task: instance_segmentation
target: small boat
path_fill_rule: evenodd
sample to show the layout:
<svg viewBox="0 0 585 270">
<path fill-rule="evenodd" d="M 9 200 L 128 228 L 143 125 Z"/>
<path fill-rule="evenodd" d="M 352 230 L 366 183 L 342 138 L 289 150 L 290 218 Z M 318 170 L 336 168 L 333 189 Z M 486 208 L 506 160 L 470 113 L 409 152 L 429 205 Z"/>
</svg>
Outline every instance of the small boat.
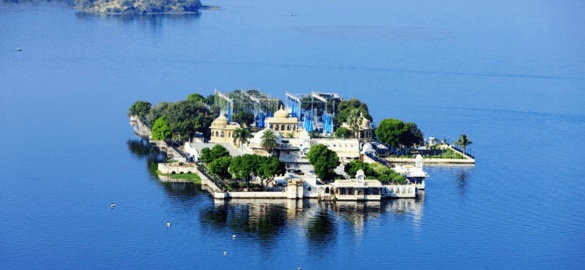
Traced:
<svg viewBox="0 0 585 270">
<path fill-rule="evenodd" d="M 23 51 L 23 49 L 21 48 L 17 48 L 16 51 Z"/>
</svg>

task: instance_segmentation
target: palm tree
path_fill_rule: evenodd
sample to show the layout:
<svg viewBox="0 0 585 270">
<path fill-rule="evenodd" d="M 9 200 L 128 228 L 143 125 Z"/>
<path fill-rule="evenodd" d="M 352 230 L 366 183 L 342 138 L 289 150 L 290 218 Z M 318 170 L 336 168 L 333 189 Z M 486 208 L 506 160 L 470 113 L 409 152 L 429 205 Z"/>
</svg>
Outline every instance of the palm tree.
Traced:
<svg viewBox="0 0 585 270">
<path fill-rule="evenodd" d="M 267 152 L 272 153 L 272 150 L 276 148 L 277 146 L 277 138 L 275 134 L 270 130 L 266 130 L 264 134 L 261 136 L 262 140 L 261 145 Z"/>
<path fill-rule="evenodd" d="M 347 122 L 351 129 L 354 133 L 354 138 L 358 138 L 358 134 L 357 134 L 363 119 L 361 113 L 358 109 L 354 109 L 352 110 L 351 110 L 347 118 Z"/>
<path fill-rule="evenodd" d="M 248 142 L 248 139 L 252 137 L 248 129 L 244 128 L 239 128 L 235 130 L 234 129 L 233 135 L 234 141 L 233 141 L 235 145 L 238 140 L 239 140 L 240 143 L 241 153 L 243 156 L 243 145 Z"/>
<path fill-rule="evenodd" d="M 464 154 L 466 146 L 472 144 L 473 142 L 469 140 L 468 136 L 466 134 L 462 134 L 458 140 L 454 142 L 455 144 L 461 146 L 463 150 Z"/>
</svg>

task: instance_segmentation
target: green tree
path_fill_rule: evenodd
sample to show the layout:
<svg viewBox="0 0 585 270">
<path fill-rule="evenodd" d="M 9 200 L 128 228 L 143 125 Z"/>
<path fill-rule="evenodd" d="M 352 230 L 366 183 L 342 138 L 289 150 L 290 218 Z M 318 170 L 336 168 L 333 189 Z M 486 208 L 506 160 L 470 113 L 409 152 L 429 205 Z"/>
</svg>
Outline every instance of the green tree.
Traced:
<svg viewBox="0 0 585 270">
<path fill-rule="evenodd" d="M 211 155 L 211 150 L 208 148 L 204 148 L 201 150 L 200 159 L 201 162 L 206 164 L 212 162 L 213 160 L 212 156 Z"/>
<path fill-rule="evenodd" d="M 210 106 L 215 104 L 215 95 L 210 95 L 205 98 L 205 103 Z"/>
<path fill-rule="evenodd" d="M 136 115 L 140 118 L 144 118 L 150 111 L 152 104 L 148 102 L 140 101 L 136 101 L 129 109 L 128 116 Z"/>
<path fill-rule="evenodd" d="M 157 106 L 150 110 L 148 117 L 149 121 L 153 121 L 164 115 L 169 124 L 174 139 L 180 141 L 186 141 L 197 131 L 208 135 L 209 127 L 218 114 L 214 112 L 210 112 L 206 105 L 192 100 L 185 100 L 174 103 L 164 102 L 158 104 Z"/>
<path fill-rule="evenodd" d="M 212 162 L 208 164 L 208 166 L 212 174 L 219 176 L 222 179 L 227 179 L 231 178 L 232 175 L 229 173 L 228 169 L 230 165 L 232 158 L 228 156 L 226 157 L 221 157 L 212 161 Z"/>
<path fill-rule="evenodd" d="M 274 157 L 261 157 L 258 169 L 257 170 L 256 175 L 261 179 L 261 183 L 264 189 L 266 190 L 270 182 L 274 181 L 274 178 L 279 175 L 282 175 L 286 173 L 286 168 L 285 163 L 281 162 L 278 158 Z"/>
<path fill-rule="evenodd" d="M 380 141 L 388 146 L 398 147 L 400 143 L 400 139 L 403 133 L 407 132 L 407 128 L 402 121 L 395 119 L 389 118 L 381 121 L 378 126 L 375 133 L 377 137 Z"/>
<path fill-rule="evenodd" d="M 349 114 L 346 121 L 350 127 L 353 132 L 354 138 L 358 138 L 358 132 L 363 120 L 361 116 L 361 112 L 357 109 L 353 109 Z"/>
<path fill-rule="evenodd" d="M 219 144 L 216 144 L 211 150 L 210 155 L 213 160 L 215 160 L 224 157 L 229 157 L 230 155 L 229 151 L 223 146 Z"/>
<path fill-rule="evenodd" d="M 358 109 L 362 114 L 363 112 L 364 117 L 370 121 L 374 121 L 373 120 L 369 113 L 368 106 L 364 103 L 360 102 L 357 98 L 352 98 L 352 99 L 345 101 L 340 102 L 336 109 L 336 115 L 333 122 L 335 127 L 339 127 L 344 122 L 346 122 L 348 116 L 353 109 Z"/>
<path fill-rule="evenodd" d="M 249 189 L 249 181 L 253 173 L 255 173 L 258 167 L 258 156 L 246 154 L 247 155 L 239 156 L 231 160 L 229 168 L 229 172 L 233 175 L 238 179 L 245 180 L 247 186 Z"/>
<path fill-rule="evenodd" d="M 197 93 L 192 93 L 194 94 L 190 94 L 187 98 L 187 100 L 193 101 L 201 103 L 205 103 L 205 97 Z"/>
<path fill-rule="evenodd" d="M 255 120 L 255 116 L 252 113 L 244 111 L 241 111 L 234 115 L 233 114 L 232 120 L 239 122 L 242 124 L 245 124 L 245 127 L 250 127 Z"/>
<path fill-rule="evenodd" d="M 235 144 L 239 141 L 242 155 L 243 153 L 243 145 L 248 142 L 248 139 L 252 137 L 248 129 L 244 128 L 239 128 L 235 130 L 234 129 L 233 136 L 234 138 L 233 143 Z"/>
<path fill-rule="evenodd" d="M 350 178 L 355 178 L 355 176 L 358 170 L 363 170 L 365 175 L 368 176 L 372 176 L 377 177 L 378 175 L 374 169 L 370 167 L 368 163 L 361 162 L 360 160 L 354 160 L 344 166 L 344 171 L 349 174 Z"/>
<path fill-rule="evenodd" d="M 261 147 L 265 150 L 270 153 L 278 146 L 277 137 L 271 130 L 266 130 L 264 134 L 262 135 L 261 139 L 262 139 L 261 143 Z"/>
<path fill-rule="evenodd" d="M 458 145 L 462 147 L 464 154 L 466 146 L 472 144 L 473 142 L 469 140 L 468 136 L 466 134 L 462 134 L 458 140 L 454 142 L 457 146 Z"/>
<path fill-rule="evenodd" d="M 325 182 L 329 182 L 333 180 L 337 175 L 334 171 L 335 168 L 340 165 L 339 159 L 335 151 L 331 151 L 324 144 L 319 144 L 311 147 L 307 156 L 311 165 L 313 165 L 315 173 L 321 180 Z"/>
<path fill-rule="evenodd" d="M 408 148 L 412 148 L 415 144 L 417 145 L 421 144 L 424 140 L 424 134 L 420 130 L 415 123 L 409 122 L 404 124 L 406 129 L 406 132 L 402 133 L 400 138 L 399 139 L 400 144 Z"/>
<path fill-rule="evenodd" d="M 152 139 L 155 140 L 165 140 L 172 135 L 171 134 L 170 128 L 168 122 L 166 121 L 166 117 L 162 116 L 164 117 L 161 117 L 156 120 L 152 129 Z"/>
<path fill-rule="evenodd" d="M 341 127 L 336 130 L 335 130 L 334 134 L 336 138 L 348 139 L 352 137 L 352 131 L 346 128 L 342 127 Z"/>
</svg>

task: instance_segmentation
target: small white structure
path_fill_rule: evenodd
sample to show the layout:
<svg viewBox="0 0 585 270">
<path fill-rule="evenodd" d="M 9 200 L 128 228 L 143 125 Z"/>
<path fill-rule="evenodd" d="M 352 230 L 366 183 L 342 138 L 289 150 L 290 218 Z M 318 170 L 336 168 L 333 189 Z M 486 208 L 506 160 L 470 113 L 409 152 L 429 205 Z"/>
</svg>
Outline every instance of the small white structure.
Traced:
<svg viewBox="0 0 585 270">
<path fill-rule="evenodd" d="M 417 155 L 415 159 L 415 166 L 409 165 L 398 165 L 393 168 L 396 172 L 401 174 L 413 180 L 417 188 L 423 190 L 425 187 L 425 179 L 430 176 L 423 170 L 424 164 L 423 159 L 421 155 Z"/>
<path fill-rule="evenodd" d="M 384 186 L 380 181 L 376 180 L 366 180 L 363 170 L 358 170 L 356 174 L 356 178 L 348 180 L 337 180 L 331 185 L 332 189 L 330 193 L 334 194 L 333 196 L 338 200 L 352 201 L 356 201 L 371 200 L 378 201 L 382 199 L 382 194 L 384 190 Z M 330 195 L 326 193 L 325 195 Z"/>
</svg>

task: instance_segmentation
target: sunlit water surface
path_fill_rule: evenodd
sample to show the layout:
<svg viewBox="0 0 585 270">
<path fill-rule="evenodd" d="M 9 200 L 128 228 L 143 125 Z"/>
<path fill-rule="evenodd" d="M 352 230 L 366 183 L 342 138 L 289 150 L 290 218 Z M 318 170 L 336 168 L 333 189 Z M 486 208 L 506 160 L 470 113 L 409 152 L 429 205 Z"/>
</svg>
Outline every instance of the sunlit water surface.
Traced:
<svg viewBox="0 0 585 270">
<path fill-rule="evenodd" d="M 61 3 L 35 4 L 0 3 L 0 184 L 0 269 L 366 269 L 421 268 L 452 269 L 585 268 L 585 143 L 585 57 L 584 4 L 574 1 L 492 1 L 476 3 L 465 1 L 372 1 L 349 3 L 334 1 L 296 1 L 288 3 L 271 1 L 217 1 L 204 3 L 223 7 L 221 11 L 205 11 L 195 16 L 147 16 L 131 18 L 82 15 Z M 257 88 L 284 99 L 284 92 L 335 91 L 347 98 L 356 97 L 367 103 L 376 121 L 389 117 L 416 122 L 425 134 L 441 138 L 469 134 L 478 157 L 476 167 L 430 167 L 425 195 L 416 200 L 396 200 L 368 203 L 320 203 L 316 201 L 232 201 L 218 204 L 196 185 L 160 183 L 149 172 L 146 158 L 128 148 L 128 140 L 136 140 L 128 123 L 127 110 L 136 99 L 155 102 L 183 100 L 190 93 L 212 94 L 214 88 L 224 91 Z"/>
</svg>

